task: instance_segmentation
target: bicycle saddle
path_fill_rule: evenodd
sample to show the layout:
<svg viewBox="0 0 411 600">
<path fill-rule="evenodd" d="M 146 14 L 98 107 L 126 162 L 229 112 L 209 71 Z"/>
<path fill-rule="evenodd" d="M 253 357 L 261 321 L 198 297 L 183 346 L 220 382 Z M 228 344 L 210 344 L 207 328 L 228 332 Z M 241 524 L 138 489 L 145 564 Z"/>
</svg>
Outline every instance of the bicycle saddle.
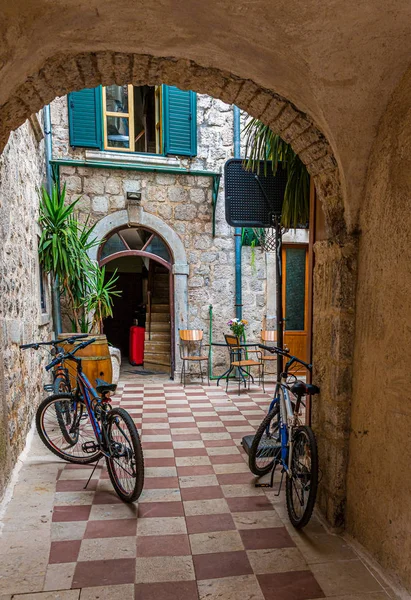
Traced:
<svg viewBox="0 0 411 600">
<path fill-rule="evenodd" d="M 301 381 L 297 381 L 292 385 L 291 390 L 291 392 L 296 396 L 302 396 L 306 394 L 307 392 L 306 384 Z"/>
<path fill-rule="evenodd" d="M 100 394 L 102 394 L 111 391 L 109 392 L 113 392 L 116 390 L 117 386 L 116 384 L 111 384 L 101 379 L 96 379 L 96 391 Z"/>
<path fill-rule="evenodd" d="M 319 394 L 320 392 L 320 388 L 317 386 L 313 384 L 306 384 L 307 393 L 308 395 L 312 395 Z"/>
</svg>

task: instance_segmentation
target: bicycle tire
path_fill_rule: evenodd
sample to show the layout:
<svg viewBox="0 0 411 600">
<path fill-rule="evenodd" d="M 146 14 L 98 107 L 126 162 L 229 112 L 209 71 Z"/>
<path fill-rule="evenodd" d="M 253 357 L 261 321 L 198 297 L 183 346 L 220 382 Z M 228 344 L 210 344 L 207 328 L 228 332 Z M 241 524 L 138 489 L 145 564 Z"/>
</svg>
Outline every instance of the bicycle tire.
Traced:
<svg viewBox="0 0 411 600">
<path fill-rule="evenodd" d="M 309 521 L 312 515 L 316 499 L 318 484 L 318 454 L 316 438 L 311 428 L 307 426 L 300 426 L 295 431 L 293 435 L 293 441 L 291 455 L 291 465 L 292 477 L 287 477 L 286 484 L 286 501 L 288 516 L 293 526 L 297 529 L 303 528 Z M 294 500 L 293 489 L 298 498 L 297 488 L 295 484 L 296 476 L 295 477 L 297 462 L 300 469 L 304 468 L 306 472 L 298 478 L 302 481 L 304 475 L 307 479 L 309 472 L 309 486 L 307 502 L 305 507 L 301 515 L 297 514 Z M 304 446 L 305 451 L 309 446 L 310 471 L 307 470 L 306 464 L 301 463 L 300 458 L 302 454 L 297 454 L 301 448 L 301 443 L 299 439 L 305 437 L 306 443 Z M 305 493 L 303 489 L 307 484 L 302 487 L 302 492 L 301 496 L 303 499 Z"/>
<path fill-rule="evenodd" d="M 68 444 L 74 445 L 78 441 L 75 437 L 70 435 L 67 430 L 66 424 L 64 418 L 64 411 L 62 406 L 60 406 L 60 403 L 56 403 L 56 414 L 61 431 L 64 438 Z M 54 394 L 61 394 L 70 393 L 71 390 L 67 387 L 67 383 L 65 377 L 61 375 L 57 375 L 53 382 Z"/>
<path fill-rule="evenodd" d="M 79 464 L 89 464 L 98 460 L 101 456 L 100 450 L 93 454 L 84 453 L 82 449 L 79 455 L 68 454 L 60 445 L 58 438 L 58 434 L 54 431 L 58 427 L 60 434 L 68 446 L 71 452 L 76 452 L 75 446 L 79 444 L 78 438 L 75 445 L 69 443 L 61 430 L 61 424 L 57 416 L 57 410 L 61 410 L 57 405 L 63 402 L 73 402 L 73 396 L 70 394 L 55 394 L 48 397 L 40 403 L 36 413 L 36 427 L 41 440 L 48 449 L 57 456 L 68 462 Z M 81 408 L 81 414 L 77 415 L 79 420 L 79 428 L 81 427 L 80 422 L 86 416 L 88 424 L 90 422 L 85 404 L 77 401 Z M 94 432 L 90 423 L 90 435 L 86 434 L 89 439 L 95 441 Z M 49 420 L 52 431 L 47 431 L 49 425 L 45 425 L 45 418 Z M 52 415 L 55 415 L 56 425 L 52 421 Z M 47 410 L 50 409 L 50 417 L 47 417 Z M 56 440 L 53 442 L 51 438 L 51 433 Z"/>
<path fill-rule="evenodd" d="M 274 407 L 265 417 L 257 430 L 250 448 L 249 459 L 249 467 L 252 473 L 260 477 L 266 474 L 273 468 L 274 464 L 281 452 L 280 442 L 278 438 L 271 434 L 278 431 L 279 418 L 280 414 L 278 402 Z M 257 464 L 265 458 L 269 459 L 273 458 L 264 466 Z"/>
<path fill-rule="evenodd" d="M 71 388 L 67 384 L 66 378 L 62 375 L 57 375 L 53 382 L 53 384 L 54 394 L 65 393 L 69 393 L 71 392 Z"/>
<path fill-rule="evenodd" d="M 106 456 L 106 463 L 110 479 L 115 490 L 119 497 L 124 501 L 130 503 L 138 499 L 143 489 L 144 481 L 144 458 L 140 438 L 134 422 L 128 412 L 121 408 L 114 408 L 107 414 L 107 437 L 109 445 L 109 453 L 115 444 L 124 446 L 123 442 L 116 441 L 113 437 L 113 426 L 115 422 L 118 429 L 129 444 L 129 450 L 120 449 L 128 454 L 126 458 L 127 466 L 135 476 L 134 484 L 131 480 L 130 489 L 126 490 L 117 471 L 119 464 L 118 457 Z M 123 425 L 128 431 L 129 440 L 125 435 L 125 432 L 119 427 L 118 422 L 121 418 Z M 123 466 L 120 466 L 123 472 L 129 473 Z"/>
</svg>

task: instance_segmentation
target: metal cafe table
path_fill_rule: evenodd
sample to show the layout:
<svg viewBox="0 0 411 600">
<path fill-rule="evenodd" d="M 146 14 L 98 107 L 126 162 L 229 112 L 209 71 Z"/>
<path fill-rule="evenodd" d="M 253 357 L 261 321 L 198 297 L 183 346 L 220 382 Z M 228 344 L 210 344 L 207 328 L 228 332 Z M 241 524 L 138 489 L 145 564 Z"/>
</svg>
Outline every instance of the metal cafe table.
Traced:
<svg viewBox="0 0 411 600">
<path fill-rule="evenodd" d="M 230 362 L 230 366 L 222 375 L 218 377 L 217 382 L 217 387 L 222 379 L 229 380 L 231 372 L 235 369 L 237 373 L 235 378 L 236 380 L 239 376 L 245 385 L 248 377 L 250 377 L 253 384 L 254 384 L 254 379 L 253 375 L 242 367 L 235 367 L 231 365 L 231 359 Z M 250 347 L 259 347 L 260 344 L 257 342 L 241 342 L 238 346 L 247 348 Z M 222 347 L 226 347 L 229 351 L 230 346 L 225 342 L 212 342 L 210 346 Z"/>
</svg>

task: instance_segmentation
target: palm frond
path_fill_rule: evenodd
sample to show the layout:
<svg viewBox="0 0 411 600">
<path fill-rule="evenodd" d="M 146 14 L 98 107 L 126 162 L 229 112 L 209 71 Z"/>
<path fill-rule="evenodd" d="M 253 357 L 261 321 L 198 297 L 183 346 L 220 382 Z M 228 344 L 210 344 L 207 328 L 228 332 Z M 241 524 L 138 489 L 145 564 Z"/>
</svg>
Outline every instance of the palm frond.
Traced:
<svg viewBox="0 0 411 600">
<path fill-rule="evenodd" d="M 287 169 L 287 183 L 284 198 L 281 224 L 287 229 L 307 224 L 309 217 L 309 188 L 310 184 L 309 175 L 305 166 L 289 145 L 276 134 L 272 132 L 268 126 L 263 124 L 257 119 L 250 119 L 243 130 L 246 136 L 246 144 L 244 165 L 246 169 L 259 173 L 262 162 L 264 167 L 264 174 L 266 175 L 270 167 L 274 177 L 280 164 L 283 168 Z"/>
</svg>

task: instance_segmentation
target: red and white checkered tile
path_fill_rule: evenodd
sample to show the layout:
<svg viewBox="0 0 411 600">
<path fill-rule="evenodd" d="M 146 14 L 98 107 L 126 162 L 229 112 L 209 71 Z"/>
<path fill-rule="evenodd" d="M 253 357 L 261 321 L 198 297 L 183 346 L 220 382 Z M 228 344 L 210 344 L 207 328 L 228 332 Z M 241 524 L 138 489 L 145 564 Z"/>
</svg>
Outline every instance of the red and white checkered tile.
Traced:
<svg viewBox="0 0 411 600">
<path fill-rule="evenodd" d="M 121 600 L 233 600 L 238 598 L 253 600 L 309 600 L 337 594 L 334 584 L 339 586 L 338 595 L 379 592 L 384 599 L 382 588 L 348 546 L 337 536 L 328 535 L 315 518 L 302 536 L 290 527 L 285 517 L 283 496 L 277 498 L 274 491 L 255 488 L 240 442 L 244 435 L 252 433 L 261 421 L 269 404 L 270 393 L 263 394 L 258 387 L 237 397 L 236 389 L 228 395 L 217 386 L 181 386 L 173 382 L 157 383 L 127 381 L 120 385 L 113 403 L 129 410 L 141 433 L 145 460 L 145 487 L 137 504 L 127 505 L 118 500 L 103 466 L 97 468 L 86 491 L 84 485 L 90 474 L 90 468 L 60 463 L 52 513 L 50 553 L 42 592 L 61 590 L 58 595 L 43 598 L 60 598 L 70 600 Z M 342 561 L 350 572 L 345 581 L 341 573 Z"/>
</svg>

